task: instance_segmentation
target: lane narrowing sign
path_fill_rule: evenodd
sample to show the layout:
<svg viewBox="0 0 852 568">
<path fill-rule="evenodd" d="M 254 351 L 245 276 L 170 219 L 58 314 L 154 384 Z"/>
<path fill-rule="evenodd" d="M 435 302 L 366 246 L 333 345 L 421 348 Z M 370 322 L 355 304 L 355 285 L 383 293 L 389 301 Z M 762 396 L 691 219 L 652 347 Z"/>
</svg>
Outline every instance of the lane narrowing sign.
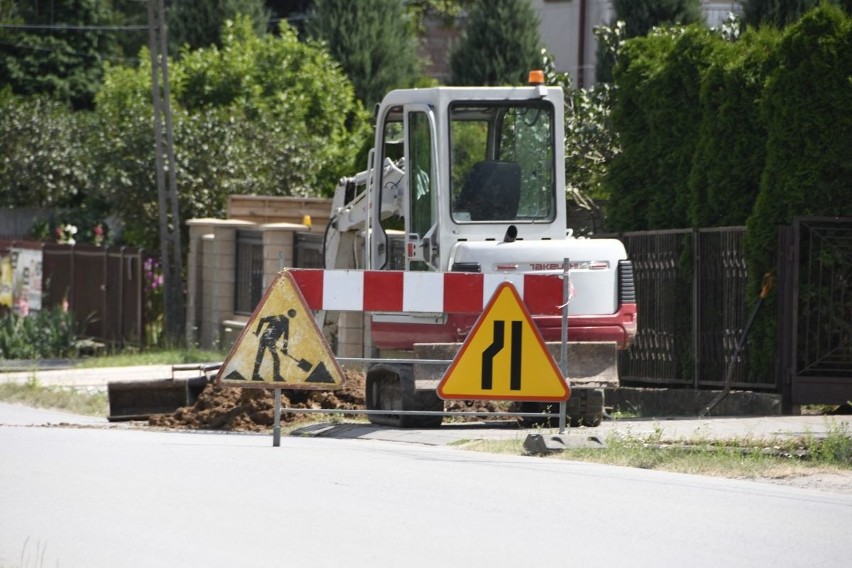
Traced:
<svg viewBox="0 0 852 568">
<path fill-rule="evenodd" d="M 466 399 L 559 402 L 567 400 L 570 395 L 570 389 L 515 288 L 510 282 L 503 282 L 498 287 L 439 384 L 438 393 L 442 399 Z"/>
</svg>

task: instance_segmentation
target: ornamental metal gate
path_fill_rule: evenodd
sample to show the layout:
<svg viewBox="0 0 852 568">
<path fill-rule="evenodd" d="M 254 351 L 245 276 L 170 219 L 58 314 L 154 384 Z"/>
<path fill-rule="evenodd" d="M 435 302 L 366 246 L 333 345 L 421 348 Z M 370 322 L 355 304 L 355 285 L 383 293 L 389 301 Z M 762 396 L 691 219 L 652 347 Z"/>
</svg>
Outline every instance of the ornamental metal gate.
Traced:
<svg viewBox="0 0 852 568">
<path fill-rule="evenodd" d="M 830 218 L 796 217 L 792 226 L 783 228 L 780 239 L 779 280 L 780 317 L 779 354 L 776 370 L 782 389 L 786 409 L 805 404 L 841 404 L 852 399 L 852 218 Z"/>
<path fill-rule="evenodd" d="M 736 346 L 748 319 L 746 287 L 748 280 L 744 247 L 745 227 L 724 227 L 720 228 L 647 231 L 612 235 L 622 240 L 633 263 L 637 297 L 638 333 L 630 349 L 620 353 L 619 367 L 622 383 L 633 386 L 656 386 L 694 388 L 721 388 L 729 365 L 732 371 L 731 383 L 734 388 L 776 390 L 775 377 L 757 378 L 750 376 L 747 349 L 736 354 Z"/>
</svg>

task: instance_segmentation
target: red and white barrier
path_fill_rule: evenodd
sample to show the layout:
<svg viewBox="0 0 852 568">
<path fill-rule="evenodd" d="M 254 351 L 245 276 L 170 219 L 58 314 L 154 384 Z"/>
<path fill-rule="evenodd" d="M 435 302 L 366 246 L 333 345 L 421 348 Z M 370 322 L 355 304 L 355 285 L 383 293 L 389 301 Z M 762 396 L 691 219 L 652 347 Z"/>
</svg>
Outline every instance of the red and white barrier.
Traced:
<svg viewBox="0 0 852 568">
<path fill-rule="evenodd" d="M 311 310 L 350 311 L 465 313 L 481 313 L 499 284 L 505 281 L 511 282 L 524 302 L 530 314 L 541 315 L 559 315 L 563 302 L 563 279 L 561 275 L 527 274 L 488 274 L 452 272 L 448 273 L 426 272 L 342 270 L 289 269 Z"/>
</svg>

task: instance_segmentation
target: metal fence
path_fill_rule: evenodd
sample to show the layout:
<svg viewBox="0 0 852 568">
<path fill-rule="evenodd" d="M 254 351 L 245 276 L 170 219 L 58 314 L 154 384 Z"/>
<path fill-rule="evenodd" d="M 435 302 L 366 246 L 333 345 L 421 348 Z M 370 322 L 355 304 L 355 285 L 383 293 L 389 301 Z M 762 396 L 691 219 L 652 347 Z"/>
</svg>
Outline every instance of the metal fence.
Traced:
<svg viewBox="0 0 852 568">
<path fill-rule="evenodd" d="M 689 276 L 691 266 L 687 253 L 690 245 L 691 231 L 660 231 L 651 233 L 628 233 L 620 236 L 633 263 L 639 325 L 635 340 L 629 351 L 621 353 L 619 364 L 620 374 L 623 382 L 637 382 L 666 385 L 693 385 L 690 338 L 693 322 L 692 286 Z"/>
<path fill-rule="evenodd" d="M 251 314 L 262 297 L 263 293 L 263 252 L 262 233 L 254 231 L 237 231 L 236 238 L 236 274 L 234 312 L 241 314 Z"/>
<path fill-rule="evenodd" d="M 620 355 L 620 374 L 624 384 L 702 388 L 720 387 L 723 383 L 728 366 L 732 365 L 732 387 L 775 390 L 774 380 L 757 381 L 749 376 L 747 351 L 736 354 L 736 346 L 747 320 L 747 288 L 748 276 L 744 254 L 745 227 L 726 227 L 707 229 L 634 232 L 615 235 L 623 241 L 634 266 L 639 322 L 637 337 L 632 347 Z"/>
<path fill-rule="evenodd" d="M 0 252 L 20 247 L 32 250 L 42 250 L 42 309 L 49 309 L 67 302 L 68 308 L 75 316 L 81 327 L 81 335 L 111 344 L 126 345 L 141 345 L 144 340 L 144 289 L 143 258 L 141 249 L 129 247 L 98 247 L 90 245 L 67 245 L 12 241 L 0 241 Z"/>
</svg>

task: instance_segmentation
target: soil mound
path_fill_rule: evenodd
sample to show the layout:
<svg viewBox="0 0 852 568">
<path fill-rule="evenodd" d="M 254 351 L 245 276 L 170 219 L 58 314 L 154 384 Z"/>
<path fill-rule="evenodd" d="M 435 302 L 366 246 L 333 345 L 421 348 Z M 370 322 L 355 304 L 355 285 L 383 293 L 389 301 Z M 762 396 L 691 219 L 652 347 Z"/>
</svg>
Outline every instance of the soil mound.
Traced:
<svg viewBox="0 0 852 568">
<path fill-rule="evenodd" d="M 215 386 L 211 384 L 205 387 L 193 405 L 180 408 L 172 414 L 153 415 L 149 419 L 150 426 L 199 430 L 217 430 L 258 432 L 271 430 L 274 423 L 274 395 L 272 389 Z M 282 407 L 294 408 L 356 410 L 365 409 L 365 377 L 363 373 L 346 369 L 344 373 L 342 389 L 335 391 L 282 390 Z M 454 400 L 445 402 L 445 410 L 450 411 L 469 411 L 498 413 L 506 408 L 503 404 L 486 401 L 468 401 Z M 282 425 L 316 420 L 311 414 L 284 412 L 281 416 Z M 476 417 L 454 417 L 455 421 L 484 420 Z"/>
<path fill-rule="evenodd" d="M 210 384 L 203 389 L 194 405 L 180 408 L 172 414 L 153 415 L 149 419 L 149 425 L 158 427 L 241 431 L 266 431 L 274 425 L 274 394 L 272 389 L 227 387 Z M 364 409 L 365 378 L 363 374 L 346 370 L 344 376 L 342 388 L 336 391 L 316 391 L 282 390 L 282 407 L 314 409 Z M 309 414 L 282 413 L 281 423 L 286 424 L 309 420 Z"/>
</svg>

